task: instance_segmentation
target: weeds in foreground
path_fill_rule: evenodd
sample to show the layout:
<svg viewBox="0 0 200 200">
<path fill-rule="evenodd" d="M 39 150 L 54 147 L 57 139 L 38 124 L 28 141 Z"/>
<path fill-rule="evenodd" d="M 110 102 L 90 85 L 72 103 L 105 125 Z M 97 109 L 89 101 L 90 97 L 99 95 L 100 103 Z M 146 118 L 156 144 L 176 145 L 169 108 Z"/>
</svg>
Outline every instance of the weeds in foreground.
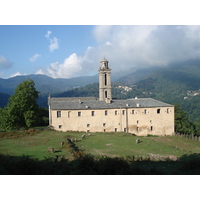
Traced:
<svg viewBox="0 0 200 200">
<path fill-rule="evenodd" d="M 200 174 L 200 160 L 189 159 L 183 160 L 184 158 L 188 158 L 186 154 L 181 161 L 143 161 L 131 161 L 124 158 L 117 158 L 119 157 L 112 158 L 104 156 L 100 157 L 96 157 L 89 155 L 85 155 L 81 157 L 77 158 L 77 157 L 70 161 L 64 157 L 60 157 L 58 161 L 55 162 L 55 160 L 51 158 L 47 158 L 44 160 L 40 161 L 36 159 L 32 159 L 28 156 L 24 155 L 20 157 L 16 157 L 10 156 L 0 155 L 0 174 L 7 175 L 71 175 L 157 175 L 174 174 L 172 175 L 181 174 Z"/>
</svg>

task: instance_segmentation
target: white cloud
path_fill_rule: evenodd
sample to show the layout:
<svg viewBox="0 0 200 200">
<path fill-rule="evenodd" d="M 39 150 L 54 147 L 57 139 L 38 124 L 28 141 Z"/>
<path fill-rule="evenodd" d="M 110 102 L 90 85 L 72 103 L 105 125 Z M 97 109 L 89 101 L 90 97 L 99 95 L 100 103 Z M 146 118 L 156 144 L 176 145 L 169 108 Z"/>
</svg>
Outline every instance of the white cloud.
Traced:
<svg viewBox="0 0 200 200">
<path fill-rule="evenodd" d="M 49 50 L 51 52 L 55 51 L 54 50 L 59 48 L 58 41 L 58 40 L 55 36 L 52 40 L 50 37 L 50 41 Z"/>
<path fill-rule="evenodd" d="M 11 75 L 10 78 L 17 76 L 28 75 L 26 73 L 22 74 L 20 72 L 16 72 L 16 73 Z"/>
<path fill-rule="evenodd" d="M 72 54 L 61 63 L 57 62 L 50 64 L 47 69 L 40 71 L 55 78 L 59 77 L 66 78 L 82 75 L 92 75 L 97 74 L 101 59 L 106 58 L 109 62 L 113 71 L 124 70 L 124 71 L 134 67 L 140 68 L 154 66 L 165 66 L 173 62 L 184 61 L 190 59 L 200 58 L 200 26 L 133 26 L 130 25 L 126 26 L 96 26 L 93 31 L 93 35 L 97 42 L 96 46 L 88 47 L 83 54 L 79 56 L 75 53 Z"/>
<path fill-rule="evenodd" d="M 51 31 L 47 31 L 47 34 L 44 36 L 49 39 L 50 35 L 52 32 Z"/>
<path fill-rule="evenodd" d="M 99 42 L 104 42 L 110 38 L 111 32 L 113 26 L 107 25 L 98 25 L 100 26 L 95 26 L 94 30 L 93 31 L 94 36 L 98 43 Z"/>
<path fill-rule="evenodd" d="M 113 44 L 109 41 L 108 41 L 104 44 L 108 45 L 112 45 Z"/>
<path fill-rule="evenodd" d="M 5 68 L 3 69 L 8 68 L 12 67 L 13 63 L 8 60 L 2 55 L 0 55 L 0 68 Z"/>
<path fill-rule="evenodd" d="M 37 54 L 33 55 L 30 59 L 29 57 L 30 62 L 34 62 L 37 61 L 38 58 L 42 56 L 36 53 Z"/>
<path fill-rule="evenodd" d="M 82 69 L 82 58 L 79 57 L 74 53 L 69 56 L 69 57 L 65 59 L 63 63 L 55 62 L 56 63 L 51 63 L 47 69 L 43 70 L 41 70 L 41 69 L 37 71 L 37 74 L 45 74 L 54 78 L 68 78 L 72 77 L 76 74 L 80 73 L 80 72 Z"/>
<path fill-rule="evenodd" d="M 50 38 L 50 36 L 52 32 L 51 31 L 47 31 L 47 34 L 44 36 L 50 41 L 50 45 L 47 47 L 49 47 L 49 51 L 52 52 L 56 49 L 60 48 L 59 47 L 58 40 L 56 37 Z"/>
</svg>

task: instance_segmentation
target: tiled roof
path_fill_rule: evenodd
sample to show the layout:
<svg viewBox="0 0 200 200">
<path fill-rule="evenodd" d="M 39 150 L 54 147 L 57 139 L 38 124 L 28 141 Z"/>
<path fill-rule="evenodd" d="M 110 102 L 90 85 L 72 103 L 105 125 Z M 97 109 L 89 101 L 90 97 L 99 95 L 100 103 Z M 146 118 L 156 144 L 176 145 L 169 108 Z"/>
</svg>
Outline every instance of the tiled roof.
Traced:
<svg viewBox="0 0 200 200">
<path fill-rule="evenodd" d="M 169 104 L 150 98 L 142 98 L 132 99 L 122 100 L 120 99 L 116 100 L 112 100 L 111 103 L 107 103 L 104 101 L 100 101 L 98 100 L 94 97 L 68 97 L 64 98 L 50 98 L 49 101 L 49 106 L 50 104 L 52 110 L 76 110 L 95 109 L 110 109 L 129 108 L 135 108 L 140 107 L 144 108 L 155 107 L 172 107 L 174 106 Z"/>
</svg>

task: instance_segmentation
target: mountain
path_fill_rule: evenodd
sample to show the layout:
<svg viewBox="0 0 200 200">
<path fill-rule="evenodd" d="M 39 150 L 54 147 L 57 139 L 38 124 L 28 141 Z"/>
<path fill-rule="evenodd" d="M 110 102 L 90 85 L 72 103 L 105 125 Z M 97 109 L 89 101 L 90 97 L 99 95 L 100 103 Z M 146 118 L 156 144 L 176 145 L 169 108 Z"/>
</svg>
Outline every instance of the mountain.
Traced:
<svg viewBox="0 0 200 200">
<path fill-rule="evenodd" d="M 98 82 L 98 75 L 92 76 L 88 76 L 78 77 L 67 79 L 61 78 L 55 79 L 45 75 L 29 75 L 25 76 L 17 76 L 12 78 L 6 79 L 4 79 L 0 78 L 0 107 L 4 107 L 7 103 L 8 97 L 11 95 L 13 95 L 14 91 L 19 84 L 28 79 L 32 79 L 35 83 L 36 90 L 40 92 L 39 97 L 37 101 L 40 107 L 47 107 L 47 98 L 49 94 L 54 95 L 58 94 L 65 91 L 78 87 L 82 87 L 89 84 L 96 82 Z"/>
<path fill-rule="evenodd" d="M 5 107 L 7 103 L 10 96 L 9 94 L 3 93 L 0 92 L 0 107 L 3 108 Z"/>
<path fill-rule="evenodd" d="M 6 93 L 9 94 L 13 94 L 14 91 L 17 85 L 18 85 L 22 82 L 28 79 L 32 79 L 35 83 L 35 86 L 37 90 L 41 93 L 57 93 L 59 92 L 68 90 L 75 87 L 81 87 L 91 83 L 98 82 L 98 75 L 92 76 L 88 76 L 78 77 L 67 79 L 61 78 L 55 79 L 45 75 L 38 75 L 17 76 L 12 78 L 6 79 L 1 79 L 0 77 L 0 92 Z"/>
<path fill-rule="evenodd" d="M 188 90 L 192 90 L 192 91 L 200 89 L 200 61 L 194 60 L 196 61 L 190 61 L 175 64 L 171 65 L 166 68 L 159 69 L 159 70 L 150 75 L 146 78 L 138 82 L 137 83 L 136 85 L 138 89 L 144 89 L 145 91 L 149 91 L 158 93 L 167 94 L 174 93 L 178 94 L 182 94 L 188 91 Z"/>
<path fill-rule="evenodd" d="M 151 74 L 155 72 L 161 68 L 159 67 L 150 67 L 152 68 L 147 68 L 139 69 L 134 72 L 127 75 L 119 79 L 118 81 L 124 84 L 128 85 L 132 85 L 136 83 L 141 80 L 145 79 L 146 78 Z"/>
</svg>

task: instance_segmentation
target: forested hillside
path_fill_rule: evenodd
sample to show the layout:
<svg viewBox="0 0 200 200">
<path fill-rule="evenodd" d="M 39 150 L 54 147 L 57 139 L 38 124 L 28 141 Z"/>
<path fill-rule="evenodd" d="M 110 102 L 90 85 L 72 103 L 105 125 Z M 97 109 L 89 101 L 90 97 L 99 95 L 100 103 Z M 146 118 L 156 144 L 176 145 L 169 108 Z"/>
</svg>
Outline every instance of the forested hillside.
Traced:
<svg viewBox="0 0 200 200">
<path fill-rule="evenodd" d="M 41 75 L 39 74 L 37 75 L 17 76 L 12 78 L 6 79 L 1 79 L 0 77 L 0 92 L 3 92 L 9 94 L 13 94 L 14 91 L 17 85 L 26 80 L 29 79 L 33 80 L 35 83 L 36 89 L 41 93 L 56 93 L 66 91 L 75 87 L 81 87 L 91 83 L 97 82 L 98 81 L 98 77 L 97 75 L 93 76 L 87 76 L 72 78 L 68 79 L 60 78 L 55 79 L 45 75 Z"/>
<path fill-rule="evenodd" d="M 9 94 L 3 93 L 0 92 L 0 106 L 1 108 L 5 107 L 7 103 L 10 96 Z"/>
<path fill-rule="evenodd" d="M 200 108 L 200 60 L 191 60 L 189 61 L 180 63 L 172 64 L 164 68 L 157 67 L 146 69 L 141 69 L 121 78 L 116 82 L 112 82 L 112 97 L 120 99 L 135 98 L 136 96 L 140 98 L 145 97 L 150 97 L 169 103 L 176 104 L 176 103 L 180 104 L 181 108 L 189 114 L 190 120 L 195 121 L 200 118 L 199 110 Z M 20 76 L 8 79 L 0 79 L 0 107 L 3 107 L 8 99 L 9 95 L 7 94 L 12 94 L 16 86 L 21 82 L 29 78 L 34 80 L 36 88 L 40 93 L 37 101 L 40 107 L 47 107 L 47 99 L 48 95 L 54 96 L 65 97 L 94 96 L 98 98 L 99 94 L 98 81 L 98 75 L 95 76 L 81 77 L 69 79 L 54 79 L 44 75 L 30 75 L 28 76 Z"/>
</svg>

